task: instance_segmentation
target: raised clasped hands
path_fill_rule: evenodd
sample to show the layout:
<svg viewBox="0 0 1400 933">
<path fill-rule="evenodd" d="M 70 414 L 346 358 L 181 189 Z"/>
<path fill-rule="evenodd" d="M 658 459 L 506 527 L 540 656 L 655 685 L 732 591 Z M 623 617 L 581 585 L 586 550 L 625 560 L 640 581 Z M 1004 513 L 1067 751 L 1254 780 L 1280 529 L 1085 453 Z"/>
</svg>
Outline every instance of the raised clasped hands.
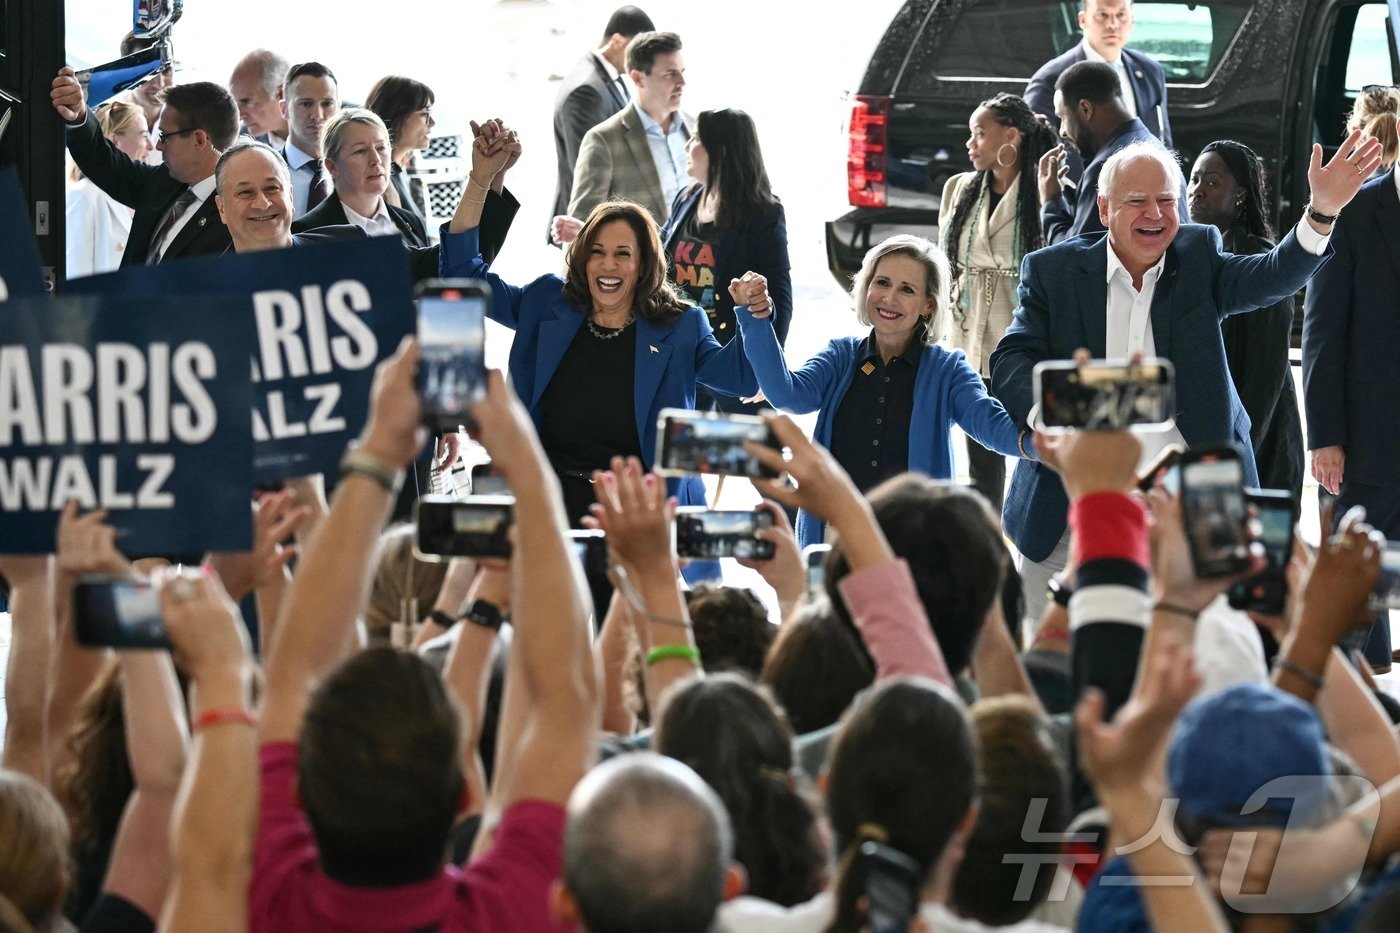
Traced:
<svg viewBox="0 0 1400 933">
<path fill-rule="evenodd" d="M 471 177 L 480 185 L 487 187 L 517 162 L 520 157 L 522 150 L 516 131 L 508 128 L 498 117 L 478 123 L 472 120 L 470 125 L 473 136 Z"/>
<path fill-rule="evenodd" d="M 728 289 L 736 307 L 747 306 L 755 318 L 765 318 L 772 314 L 773 306 L 767 290 L 767 278 L 752 271 L 747 271 L 740 278 L 732 279 Z"/>
</svg>

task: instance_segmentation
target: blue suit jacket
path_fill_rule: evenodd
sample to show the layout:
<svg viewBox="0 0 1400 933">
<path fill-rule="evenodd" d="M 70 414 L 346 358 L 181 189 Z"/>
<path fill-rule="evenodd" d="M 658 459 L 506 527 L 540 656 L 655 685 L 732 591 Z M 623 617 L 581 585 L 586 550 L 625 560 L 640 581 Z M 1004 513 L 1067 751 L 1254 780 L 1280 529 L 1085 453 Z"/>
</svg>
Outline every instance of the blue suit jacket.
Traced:
<svg viewBox="0 0 1400 933">
<path fill-rule="evenodd" d="M 981 377 L 967 362 L 963 351 L 934 346 L 925 347 L 917 371 L 913 412 L 909 429 L 908 469 L 941 479 L 954 478 L 954 460 L 948 432 L 955 422 L 985 447 L 1019 457 L 1017 424 L 998 401 L 988 395 Z M 775 407 L 798 414 L 819 410 L 813 438 L 829 449 L 835 414 L 852 381 L 858 361 L 857 351 L 864 338 L 852 336 L 837 338 L 795 372 L 789 371 L 769 318 L 755 319 L 745 307 L 737 309 L 745 349 L 766 397 Z M 796 535 L 803 546 L 822 542 L 823 523 L 800 511 Z"/>
<path fill-rule="evenodd" d="M 1166 253 L 1166 263 L 1154 293 L 1150 316 L 1156 354 L 1171 360 L 1176 369 L 1176 425 L 1189 445 L 1233 443 L 1241 449 L 1248 484 L 1258 482 L 1250 440 L 1250 422 L 1230 378 L 1220 328 L 1223 317 L 1266 306 L 1294 294 L 1327 259 L 1306 253 L 1291 230 L 1276 249 L 1258 255 L 1240 256 L 1224 253 L 1218 229 L 1184 223 Z M 1107 237 L 1081 237 L 1029 254 L 1022 263 L 1018 306 L 1011 326 L 991 358 L 992 390 L 1020 425 L 1028 422 L 1033 402 L 1033 368 L 1039 361 L 1069 359 L 1077 348 L 1087 348 L 1096 359 L 1106 356 Z M 1022 461 L 1017 466 L 1003 511 L 1004 526 L 1021 553 L 1035 562 L 1046 559 L 1066 528 L 1068 500 L 1057 474 L 1039 463 Z"/>
<path fill-rule="evenodd" d="M 634 388 L 634 414 L 639 444 L 647 468 L 653 466 L 659 410 L 669 407 L 694 409 L 696 381 L 724 395 L 752 396 L 759 388 L 739 338 L 722 347 L 714 338 L 704 312 L 694 306 L 669 325 L 637 318 Z M 450 240 L 444 237 L 441 254 L 444 268 L 456 268 L 464 255 L 468 257 L 465 275 L 487 281 L 492 291 L 490 318 L 515 331 L 509 366 L 512 385 L 538 425 L 541 416 L 539 404 L 545 390 L 587 315 L 562 298 L 563 279 L 554 275 L 542 276 L 525 287 L 511 286 L 489 271 L 479 254 L 479 242 L 475 228 Z M 705 504 L 703 485 L 698 476 L 681 480 L 674 490 L 682 504 Z"/>
<path fill-rule="evenodd" d="M 1390 485 L 1400 480 L 1400 436 L 1388 428 L 1400 403 L 1400 214 L 1394 169 L 1366 184 L 1338 218 L 1331 241 L 1335 255 L 1311 282 L 1306 293 L 1303 338 L 1303 378 L 1309 449 L 1338 445 L 1345 447 L 1344 479 L 1370 485 Z"/>
<path fill-rule="evenodd" d="M 736 332 L 737 326 L 733 302 L 728 290 L 729 282 L 750 270 L 765 276 L 774 308 L 775 326 L 780 343 L 785 343 L 792 314 L 792 289 L 784 207 L 775 202 L 761 218 L 751 223 L 718 230 L 715 248 L 715 303 L 712 317 L 718 338 L 725 343 Z M 703 186 L 696 184 L 679 192 L 672 203 L 669 217 L 661 232 L 664 250 L 670 265 L 674 240 L 686 221 L 697 208 L 703 192 Z"/>
<path fill-rule="evenodd" d="M 1173 145 L 1167 108 L 1165 77 L 1163 70 L 1157 62 L 1143 53 L 1125 47 L 1121 54 L 1133 91 L 1139 117 L 1145 126 L 1170 149 Z M 1086 59 L 1082 40 L 1068 51 L 1043 65 L 1030 80 L 1023 96 L 1033 111 L 1046 116 L 1058 134 L 1060 122 L 1054 111 L 1053 95 L 1058 77 L 1071 66 Z"/>
<path fill-rule="evenodd" d="M 1105 163 L 1117 151 L 1133 143 L 1158 141 L 1139 119 L 1131 119 L 1120 127 L 1096 154 L 1081 176 L 1076 189 L 1066 188 L 1061 197 L 1047 203 L 1040 212 L 1046 244 L 1058 243 L 1078 235 L 1107 232 L 1101 220 L 1097 202 L 1099 177 Z M 1186 185 L 1183 177 L 1178 202 L 1178 217 L 1183 220 L 1190 216 L 1186 200 Z"/>
</svg>

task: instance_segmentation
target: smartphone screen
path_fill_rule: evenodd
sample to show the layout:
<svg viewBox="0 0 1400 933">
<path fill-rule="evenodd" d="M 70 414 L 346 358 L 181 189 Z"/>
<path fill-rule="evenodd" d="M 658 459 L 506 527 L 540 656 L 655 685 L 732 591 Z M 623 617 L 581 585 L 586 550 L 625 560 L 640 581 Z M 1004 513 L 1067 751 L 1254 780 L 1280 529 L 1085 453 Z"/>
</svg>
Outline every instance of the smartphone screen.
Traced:
<svg viewBox="0 0 1400 933">
<path fill-rule="evenodd" d="M 471 422 L 468 409 L 485 395 L 485 320 L 489 293 L 482 284 L 466 280 L 458 282 L 444 280 L 425 284 L 417 299 L 420 352 L 419 381 L 426 422 L 441 430 L 450 431 Z"/>
<path fill-rule="evenodd" d="M 873 933 L 907 933 L 910 923 L 918 911 L 920 899 L 919 868 L 915 861 L 903 853 L 875 842 L 867 842 L 862 845 L 860 855 L 865 864 L 865 896 L 868 904 L 866 926 Z"/>
<path fill-rule="evenodd" d="M 511 553 L 509 531 L 513 521 L 513 498 L 490 496 L 474 496 L 460 500 L 450 497 L 424 496 L 415 504 L 416 522 L 415 551 L 424 559 L 433 560 L 449 557 L 509 557 Z"/>
<path fill-rule="evenodd" d="M 1041 427 L 1051 433 L 1073 430 L 1114 430 L 1155 428 L 1171 423 L 1174 413 L 1174 372 L 1170 361 L 1150 358 L 1134 366 L 1122 361 L 1095 361 L 1082 366 L 1058 361 L 1038 364 L 1035 369 L 1035 387 Z"/>
<path fill-rule="evenodd" d="M 824 591 L 824 567 L 827 556 L 831 549 L 830 544 L 815 544 L 805 547 L 802 552 L 806 569 L 806 580 L 809 597 L 815 598 Z"/>
<path fill-rule="evenodd" d="M 682 508 L 677 511 L 674 527 L 677 555 L 683 558 L 700 559 L 715 559 L 729 557 L 762 560 L 772 559 L 775 551 L 774 543 L 754 537 L 758 530 L 773 526 L 773 516 L 765 510 L 745 511 L 716 511 Z"/>
<path fill-rule="evenodd" d="M 145 580 L 84 575 L 78 579 L 74 589 L 74 622 L 76 638 L 79 644 L 92 647 L 109 647 L 121 649 L 157 649 L 170 647 L 161 616 L 158 592 Z"/>
<path fill-rule="evenodd" d="M 1256 508 L 1259 527 L 1258 539 L 1264 548 L 1268 564 L 1265 569 L 1254 576 L 1231 587 L 1228 596 L 1229 605 L 1235 609 L 1278 615 L 1285 611 L 1288 593 L 1286 570 L 1291 556 L 1296 513 L 1290 494 L 1276 491 L 1252 491 L 1246 494 L 1246 500 Z"/>
<path fill-rule="evenodd" d="M 739 415 L 716 415 L 666 408 L 661 413 L 659 426 L 657 468 L 663 475 L 678 476 L 697 474 L 717 474 L 750 477 L 776 477 L 778 473 L 763 466 L 745 450 L 744 443 L 750 440 L 781 452 L 781 447 L 764 420 L 756 417 Z"/>
<path fill-rule="evenodd" d="M 1242 484 L 1242 467 L 1237 455 L 1206 454 L 1199 458 L 1186 457 L 1180 465 L 1183 520 L 1193 556 L 1197 576 L 1203 578 L 1228 575 L 1247 568 L 1250 558 L 1246 506 Z"/>
</svg>

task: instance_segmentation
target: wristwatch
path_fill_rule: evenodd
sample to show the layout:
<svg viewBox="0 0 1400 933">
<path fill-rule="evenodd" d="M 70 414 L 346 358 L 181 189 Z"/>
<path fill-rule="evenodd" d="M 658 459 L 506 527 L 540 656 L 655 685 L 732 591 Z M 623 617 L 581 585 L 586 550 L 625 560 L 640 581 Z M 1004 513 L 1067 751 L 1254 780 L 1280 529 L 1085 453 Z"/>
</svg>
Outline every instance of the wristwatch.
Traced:
<svg viewBox="0 0 1400 933">
<path fill-rule="evenodd" d="M 1047 590 L 1046 595 L 1047 601 L 1052 602 L 1061 607 L 1067 609 L 1074 590 L 1072 586 L 1060 580 L 1058 576 L 1052 576 L 1047 583 Z"/>
<path fill-rule="evenodd" d="M 505 621 L 506 617 L 497 606 L 485 600 L 478 598 L 470 603 L 460 617 L 461 619 L 497 632 Z"/>
<path fill-rule="evenodd" d="M 444 612 L 442 610 L 434 609 L 427 614 L 429 619 L 443 629 L 449 630 L 456 625 L 459 620 Z"/>
</svg>

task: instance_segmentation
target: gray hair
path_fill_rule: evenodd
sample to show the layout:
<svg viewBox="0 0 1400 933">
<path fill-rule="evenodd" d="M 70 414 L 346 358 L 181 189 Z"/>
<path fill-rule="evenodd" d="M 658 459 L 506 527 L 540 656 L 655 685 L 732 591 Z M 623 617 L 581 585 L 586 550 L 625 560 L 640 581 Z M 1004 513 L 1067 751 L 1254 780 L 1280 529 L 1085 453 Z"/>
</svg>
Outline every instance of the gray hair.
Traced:
<svg viewBox="0 0 1400 933">
<path fill-rule="evenodd" d="M 322 133 L 322 142 L 324 158 L 334 161 L 338 159 L 340 151 L 344 144 L 344 135 L 348 126 L 355 123 L 371 126 L 377 129 L 383 134 L 386 145 L 389 145 L 390 134 L 383 120 L 373 111 L 363 108 L 346 108 L 339 111 L 324 127 Z"/>
<path fill-rule="evenodd" d="M 564 843 L 563 876 L 566 887 L 577 901 L 585 929 L 621 933 L 667 930 L 677 933 L 705 933 L 711 926 L 723 896 L 725 877 L 734 852 L 730 820 L 719 797 L 695 772 L 680 762 L 652 753 L 634 753 L 607 761 L 585 775 L 570 797 Z"/>
<path fill-rule="evenodd" d="M 215 173 L 216 186 L 215 193 L 223 195 L 223 183 L 226 166 L 233 157 L 243 152 L 251 150 L 259 150 L 267 154 L 275 163 L 278 174 L 289 190 L 291 186 L 290 168 L 281 154 L 274 148 L 260 141 L 246 135 L 239 138 L 221 154 L 216 164 Z"/>
<path fill-rule="evenodd" d="M 1098 183 L 1098 193 L 1100 197 L 1111 198 L 1117 175 L 1127 164 L 1140 159 L 1150 159 L 1162 166 L 1174 191 L 1179 191 L 1184 181 L 1183 173 L 1175 153 L 1156 142 L 1139 141 L 1129 144 L 1116 152 L 1107 159 L 1100 173 Z"/>
<path fill-rule="evenodd" d="M 245 55 L 235 67 L 234 74 L 248 68 L 255 67 L 259 70 L 259 82 L 265 92 L 273 99 L 277 99 L 281 96 L 277 91 L 283 86 L 286 74 L 290 66 L 290 62 L 276 53 L 266 49 L 257 49 Z"/>
<path fill-rule="evenodd" d="M 933 302 L 933 312 L 928 321 L 925 343 L 932 346 L 945 335 L 950 309 L 949 287 L 951 279 L 949 261 L 941 248 L 926 238 L 901 234 L 889 237 L 867 252 L 853 284 L 851 295 L 857 319 L 862 325 L 871 326 L 866 303 L 871 282 L 880 261 L 889 255 L 904 255 L 919 261 L 924 267 L 926 278 L 925 295 Z"/>
</svg>

